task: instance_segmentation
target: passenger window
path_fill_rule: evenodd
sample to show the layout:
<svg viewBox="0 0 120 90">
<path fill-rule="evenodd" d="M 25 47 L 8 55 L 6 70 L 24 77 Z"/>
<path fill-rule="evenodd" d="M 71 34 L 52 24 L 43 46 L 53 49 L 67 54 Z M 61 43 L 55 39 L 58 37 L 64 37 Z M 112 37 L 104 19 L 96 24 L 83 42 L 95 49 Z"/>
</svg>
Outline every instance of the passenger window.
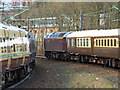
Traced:
<svg viewBox="0 0 120 90">
<path fill-rule="evenodd" d="M 114 39 L 114 46 L 116 46 L 116 39 Z"/>
<path fill-rule="evenodd" d="M 83 39 L 83 44 L 84 42 L 83 46 L 85 46 L 85 39 Z"/>
<path fill-rule="evenodd" d="M 106 46 L 106 38 L 104 41 L 104 45 Z"/>
<path fill-rule="evenodd" d="M 109 38 L 107 44 L 108 42 L 108 47 L 109 45 Z"/>
<path fill-rule="evenodd" d="M 120 46 L 120 38 L 119 40 L 119 48 Z"/>
<path fill-rule="evenodd" d="M 82 45 L 82 39 L 80 39 L 81 47 Z"/>
<path fill-rule="evenodd" d="M 98 40 L 96 40 L 96 47 L 98 44 Z"/>
<path fill-rule="evenodd" d="M 88 48 L 88 39 L 86 39 L 87 44 L 86 42 Z"/>
<path fill-rule="evenodd" d="M 68 44 L 67 42 L 69 48 L 69 38 L 68 40 Z"/>
<path fill-rule="evenodd" d="M 113 42 L 111 38 L 111 46 L 113 46 Z"/>
<path fill-rule="evenodd" d="M 72 39 L 71 44 L 72 42 L 72 48 L 74 45 L 74 39 Z"/>
<path fill-rule="evenodd" d="M 102 41 L 102 47 L 103 45 L 103 39 Z"/>
<path fill-rule="evenodd" d="M 78 40 L 78 43 L 77 43 L 79 47 L 79 38 Z"/>
<path fill-rule="evenodd" d="M 100 39 L 99 41 L 99 47 L 100 45 Z"/>
</svg>

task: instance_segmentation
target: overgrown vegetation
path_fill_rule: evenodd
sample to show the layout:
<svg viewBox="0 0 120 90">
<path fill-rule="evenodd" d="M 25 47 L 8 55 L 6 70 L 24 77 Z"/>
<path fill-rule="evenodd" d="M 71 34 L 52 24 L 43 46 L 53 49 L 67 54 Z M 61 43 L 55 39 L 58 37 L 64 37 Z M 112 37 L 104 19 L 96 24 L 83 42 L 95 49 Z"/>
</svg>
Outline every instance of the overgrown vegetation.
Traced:
<svg viewBox="0 0 120 90">
<path fill-rule="evenodd" d="M 30 8 L 30 10 L 22 15 L 23 18 L 27 18 L 29 15 L 29 18 L 34 18 L 57 17 L 56 23 L 58 24 L 60 32 L 62 30 L 79 30 L 80 28 L 80 12 L 82 9 L 82 30 L 91 29 L 102 29 L 115 28 L 119 28 L 120 25 L 119 25 L 118 21 L 114 22 L 112 21 L 114 20 L 118 18 L 119 18 L 119 11 L 112 7 L 114 6 L 118 7 L 118 2 L 85 2 L 78 2 L 80 3 L 72 2 L 35 2 Z M 63 24 L 66 24 L 66 27 L 63 26 Z M 63 13 L 66 16 L 62 16 Z"/>
</svg>

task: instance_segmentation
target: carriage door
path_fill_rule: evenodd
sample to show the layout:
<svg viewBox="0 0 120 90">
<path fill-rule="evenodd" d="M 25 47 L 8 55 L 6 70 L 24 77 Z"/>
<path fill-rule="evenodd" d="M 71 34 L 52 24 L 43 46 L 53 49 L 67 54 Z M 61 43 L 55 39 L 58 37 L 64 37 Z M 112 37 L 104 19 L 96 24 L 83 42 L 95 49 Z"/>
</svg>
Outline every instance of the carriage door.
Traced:
<svg viewBox="0 0 120 90">
<path fill-rule="evenodd" d="M 6 48 L 6 52 L 8 60 L 7 69 L 10 69 L 11 65 L 10 67 L 12 58 L 11 52 L 11 48 L 10 43 L 9 39 L 10 41 L 9 35 L 9 31 L 4 31 L 5 36 L 7 44 Z"/>
<path fill-rule="evenodd" d="M 91 37 L 91 54 L 94 55 L 94 39 L 95 38 Z"/>
<path fill-rule="evenodd" d="M 23 51 L 23 61 L 22 63 L 24 66 L 25 62 L 25 55 L 26 57 L 25 50 L 25 45 L 24 44 L 22 45 Z"/>
</svg>

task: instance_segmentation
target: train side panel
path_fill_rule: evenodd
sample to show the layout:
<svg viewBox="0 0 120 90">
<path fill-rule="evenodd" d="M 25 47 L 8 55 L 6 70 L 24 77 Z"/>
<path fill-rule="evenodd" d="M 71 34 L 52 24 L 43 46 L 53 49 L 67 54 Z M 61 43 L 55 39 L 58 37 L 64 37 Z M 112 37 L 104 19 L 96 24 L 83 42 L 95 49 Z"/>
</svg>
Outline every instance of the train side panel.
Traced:
<svg viewBox="0 0 120 90">
<path fill-rule="evenodd" d="M 94 38 L 94 51 L 95 55 L 99 57 L 112 58 L 119 59 L 120 58 L 119 55 L 119 40 L 118 36 L 115 36 L 111 37 L 100 37 Z"/>
<path fill-rule="evenodd" d="M 81 55 L 92 55 L 93 54 L 91 46 L 92 46 L 91 42 L 91 38 L 87 37 L 77 37 L 75 38 L 67 38 L 67 51 L 70 53 L 79 53 Z M 87 41 L 87 42 L 84 41 L 88 40 Z"/>
<path fill-rule="evenodd" d="M 45 41 L 45 51 L 52 51 L 65 52 L 67 50 L 66 45 L 67 47 L 66 39 L 61 38 L 59 39 L 45 39 L 44 43 Z"/>
</svg>

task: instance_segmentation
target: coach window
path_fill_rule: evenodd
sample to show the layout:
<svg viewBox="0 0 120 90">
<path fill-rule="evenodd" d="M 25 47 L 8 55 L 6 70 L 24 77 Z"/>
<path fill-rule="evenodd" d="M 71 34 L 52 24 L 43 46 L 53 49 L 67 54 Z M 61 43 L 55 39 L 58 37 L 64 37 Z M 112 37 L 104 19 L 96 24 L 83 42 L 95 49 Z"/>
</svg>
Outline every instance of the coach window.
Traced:
<svg viewBox="0 0 120 90">
<path fill-rule="evenodd" d="M 109 38 L 107 41 L 109 47 Z"/>
<path fill-rule="evenodd" d="M 106 38 L 104 41 L 104 46 L 106 46 Z"/>
<path fill-rule="evenodd" d="M 69 38 L 68 40 L 68 48 L 69 46 Z"/>
<path fill-rule="evenodd" d="M 98 40 L 96 40 L 96 47 L 98 44 Z"/>
<path fill-rule="evenodd" d="M 120 38 L 119 40 L 119 48 L 120 46 Z"/>
<path fill-rule="evenodd" d="M 83 39 L 83 43 L 84 45 L 82 46 L 85 46 L 85 39 Z"/>
<path fill-rule="evenodd" d="M 86 39 L 86 42 L 88 48 L 88 39 Z"/>
<path fill-rule="evenodd" d="M 74 39 L 72 39 L 71 42 L 73 44 L 71 44 L 73 48 L 74 44 Z"/>
<path fill-rule="evenodd" d="M 99 47 L 100 45 L 100 39 L 99 41 Z"/>
<path fill-rule="evenodd" d="M 114 39 L 114 46 L 116 46 L 116 39 Z"/>
<path fill-rule="evenodd" d="M 111 38 L 111 46 L 113 46 L 113 40 Z"/>
<path fill-rule="evenodd" d="M 77 44 L 79 47 L 79 39 L 76 41 L 78 41 Z"/>
<path fill-rule="evenodd" d="M 102 47 L 103 45 L 103 39 L 102 41 Z"/>
</svg>

